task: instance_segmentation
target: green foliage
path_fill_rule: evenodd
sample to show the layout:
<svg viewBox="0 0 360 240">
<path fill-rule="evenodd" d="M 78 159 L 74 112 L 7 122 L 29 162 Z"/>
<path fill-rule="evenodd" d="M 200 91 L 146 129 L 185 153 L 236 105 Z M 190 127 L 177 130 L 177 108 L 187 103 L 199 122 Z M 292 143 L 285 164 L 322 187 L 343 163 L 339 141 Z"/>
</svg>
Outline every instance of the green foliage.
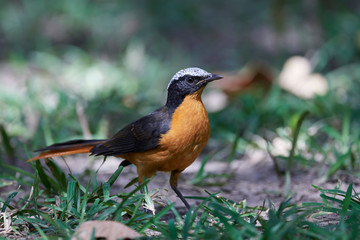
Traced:
<svg viewBox="0 0 360 240">
<path fill-rule="evenodd" d="M 211 173 L 206 171 L 206 164 L 219 159 L 230 164 L 250 148 L 271 154 L 280 179 L 285 172 L 286 187 L 283 195 L 291 197 L 290 176 L 300 168 L 315 169 L 322 181 L 337 177 L 338 172 L 359 177 L 360 163 L 360 115 L 359 14 L 357 1 L 295 2 L 275 1 L 240 2 L 235 0 L 203 3 L 186 0 L 180 2 L 156 1 L 117 2 L 113 1 L 66 0 L 53 2 L 41 0 L 35 1 L 0 1 L 0 84 L 0 186 L 1 190 L 0 211 L 10 215 L 17 232 L 23 226 L 29 226 L 28 232 L 44 239 L 55 237 L 70 238 L 81 222 L 97 219 L 102 220 L 111 219 L 122 222 L 143 233 L 149 229 L 161 234 L 156 238 L 179 239 L 359 239 L 359 197 L 354 188 L 355 184 L 349 184 L 347 191 L 318 188 L 323 203 L 291 203 L 290 199 L 278 205 L 248 207 L 246 201 L 237 202 L 221 197 L 221 193 L 211 194 L 207 197 L 192 197 L 202 202 L 182 216 L 171 203 L 152 215 L 156 203 L 145 182 L 134 187 L 135 179 L 124 188 L 131 188 L 130 192 L 111 193 L 113 185 L 124 169 L 118 168 L 106 182 L 98 182 L 96 173 L 90 172 L 84 184 L 83 177 L 65 173 L 56 163 L 47 160 L 44 166 L 38 162 L 31 165 L 32 169 L 24 170 L 22 161 L 30 156 L 28 152 L 54 142 L 84 137 L 105 138 L 127 123 L 155 109 L 164 102 L 168 80 L 175 71 L 186 66 L 194 65 L 206 68 L 238 70 L 248 62 L 263 62 L 277 75 L 287 57 L 297 54 L 309 57 L 314 71 L 325 75 L 329 85 L 329 93 L 310 100 L 301 99 L 284 91 L 275 83 L 268 91 L 246 92 L 231 97 L 226 108 L 210 115 L 212 137 L 203 162 L 192 183 L 203 186 L 210 185 L 223 186 L 235 172 Z M 275 140 L 280 140 L 291 148 L 277 154 Z M 318 224 L 322 217 L 334 214 L 336 221 L 323 225 Z M 5 220 L 0 217 L 0 226 Z"/>
<path fill-rule="evenodd" d="M 168 239 L 249 239 L 315 239 L 337 239 L 342 236 L 348 236 L 348 240 L 360 237 L 360 230 L 358 225 L 360 209 L 360 196 L 353 190 L 352 183 L 345 192 L 338 189 L 330 190 L 316 187 L 321 193 L 322 203 L 313 203 L 293 204 L 289 199 L 281 203 L 277 208 L 271 204 L 269 209 L 263 206 L 253 207 L 248 207 L 245 202 L 234 202 L 217 194 L 211 194 L 207 197 L 198 199 L 202 202 L 197 206 L 192 208 L 183 216 L 170 204 L 159 211 L 154 215 L 144 209 L 144 203 L 148 201 L 146 196 L 147 190 L 142 193 L 138 191 L 147 185 L 148 181 L 136 187 L 129 193 L 110 194 L 109 190 L 112 184 L 120 175 L 123 168 L 122 166 L 105 182 L 100 185 L 89 180 L 85 186 L 77 179 L 69 174 L 64 180 L 65 174 L 52 162 L 48 160 L 46 168 L 40 164 L 33 164 L 36 170 L 34 178 L 27 178 L 33 182 L 32 192 L 29 196 L 14 200 L 18 192 L 11 193 L 2 203 L 1 212 L 7 212 L 7 209 L 11 210 L 11 217 L 14 223 L 32 226 L 29 234 L 39 234 L 44 238 L 59 237 L 70 238 L 81 222 L 89 220 L 114 220 L 122 222 L 142 233 L 149 228 L 162 234 L 155 238 Z M 333 214 L 340 216 L 338 221 L 320 226 L 315 223 L 318 217 Z M 163 219 L 171 213 L 175 216 L 165 223 Z M 43 175 L 44 172 L 51 173 L 52 177 Z"/>
<path fill-rule="evenodd" d="M 107 220 L 112 219 L 116 221 L 120 221 L 140 231 L 145 230 L 165 214 L 172 205 L 154 215 L 147 214 L 143 209 L 139 210 L 146 196 L 138 191 L 147 184 L 148 180 L 134 189 L 129 193 L 122 192 L 114 195 L 110 194 L 110 187 L 119 176 L 123 168 L 122 166 L 105 182 L 99 185 L 95 182 L 91 183 L 90 179 L 85 187 L 75 177 L 70 174 L 66 177 L 64 172 L 51 161 L 46 161 L 47 168 L 43 167 L 39 162 L 34 163 L 35 173 L 33 179 L 32 194 L 27 199 L 21 198 L 13 204 L 17 206 L 24 205 L 10 216 L 23 224 L 27 223 L 36 228 L 38 233 L 42 233 L 48 236 L 55 236 L 70 237 L 79 224 L 87 220 Z M 14 210 L 11 202 L 18 193 L 13 191 L 3 203 L 2 213 L 8 208 Z"/>
</svg>

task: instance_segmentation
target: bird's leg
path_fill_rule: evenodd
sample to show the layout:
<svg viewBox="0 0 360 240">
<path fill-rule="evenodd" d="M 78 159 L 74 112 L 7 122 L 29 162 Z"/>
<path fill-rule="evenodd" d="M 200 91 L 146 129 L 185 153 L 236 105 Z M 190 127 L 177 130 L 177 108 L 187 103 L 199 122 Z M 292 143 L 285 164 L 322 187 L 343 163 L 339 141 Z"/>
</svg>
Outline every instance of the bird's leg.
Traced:
<svg viewBox="0 0 360 240">
<path fill-rule="evenodd" d="M 149 178 L 153 175 L 155 174 L 147 172 L 146 172 L 143 170 L 146 169 L 146 167 L 144 168 L 144 166 L 142 165 L 136 165 L 138 176 L 138 180 L 139 184 L 142 184 L 145 180 Z M 144 187 L 140 189 L 140 192 L 144 194 L 145 192 L 144 188 L 148 187 L 145 185 L 146 186 L 142 186 Z"/>
<path fill-rule="evenodd" d="M 178 196 L 182 201 L 188 210 L 189 208 L 190 210 L 190 206 L 189 204 L 184 197 L 177 187 L 178 180 L 179 174 L 180 176 L 181 171 L 175 170 L 171 172 L 170 181 L 170 185 L 171 187 Z"/>
<path fill-rule="evenodd" d="M 131 162 L 125 159 L 121 162 L 120 166 L 126 167 L 127 166 L 131 165 Z"/>
</svg>

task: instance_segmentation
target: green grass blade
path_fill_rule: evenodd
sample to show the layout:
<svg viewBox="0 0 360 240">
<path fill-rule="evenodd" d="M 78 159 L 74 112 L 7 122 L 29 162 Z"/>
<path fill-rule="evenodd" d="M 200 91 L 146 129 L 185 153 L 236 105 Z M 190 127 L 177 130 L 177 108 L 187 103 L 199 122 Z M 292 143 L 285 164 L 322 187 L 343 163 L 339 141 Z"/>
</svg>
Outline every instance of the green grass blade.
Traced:
<svg viewBox="0 0 360 240">
<path fill-rule="evenodd" d="M 119 166 L 118 168 L 112 175 L 108 180 L 107 183 L 110 185 L 108 186 L 112 186 L 121 173 L 124 167 L 123 166 Z"/>
<path fill-rule="evenodd" d="M 1 167 L 5 169 L 9 169 L 10 170 L 21 174 L 22 175 L 26 176 L 30 178 L 34 178 L 34 175 L 31 173 L 17 167 L 11 165 L 5 164 L 0 164 Z"/>
<path fill-rule="evenodd" d="M 295 152 L 296 147 L 298 138 L 302 124 L 303 124 L 303 122 L 309 113 L 309 111 L 304 111 L 300 116 L 297 122 L 293 137 L 292 146 L 290 151 L 289 158 L 287 166 L 287 171 L 290 171 L 293 164 L 293 163 Z"/>
<path fill-rule="evenodd" d="M 67 175 L 77 183 L 77 187 L 84 193 L 85 193 L 86 189 L 85 187 L 81 185 L 79 181 L 71 174 Z"/>
<path fill-rule="evenodd" d="M 125 205 L 126 202 L 127 204 L 127 200 L 132 196 L 138 191 L 148 184 L 151 179 L 146 179 L 143 183 L 138 186 L 132 191 L 125 196 L 122 201 L 117 207 L 113 214 L 112 219 L 113 220 L 117 219 L 120 216 L 118 216 L 122 209 Z"/>
<path fill-rule="evenodd" d="M 109 187 L 112 186 L 121 173 L 124 167 L 123 166 L 119 166 L 118 168 L 110 177 L 106 182 L 109 186 Z M 93 197 L 97 195 L 102 195 L 101 191 L 103 190 L 103 184 L 98 186 L 97 187 L 97 182 L 96 177 L 94 182 L 93 185 L 93 190 L 91 194 L 91 197 Z M 96 185 L 96 189 L 95 187 Z"/>
<path fill-rule="evenodd" d="M 328 178 L 330 177 L 345 164 L 346 160 L 350 158 L 351 154 L 351 147 L 346 153 L 341 155 L 336 161 L 334 164 L 333 163 L 327 173 L 326 177 Z"/>
<path fill-rule="evenodd" d="M 44 170 L 42 165 L 41 165 L 40 161 L 36 161 L 35 166 L 36 169 L 41 183 L 42 183 L 49 192 L 51 192 L 51 185 L 47 175 Z"/>
<path fill-rule="evenodd" d="M 297 122 L 293 137 L 292 145 L 289 156 L 286 171 L 286 176 L 287 176 L 285 180 L 286 180 L 285 185 L 285 196 L 289 196 L 290 195 L 291 183 L 291 169 L 293 165 L 294 158 L 297 142 L 301 127 L 303 123 L 303 122 L 309 113 L 309 111 L 304 111 L 300 116 Z"/>
<path fill-rule="evenodd" d="M 104 200 L 105 202 L 109 200 L 110 196 L 110 184 L 107 182 L 106 182 L 102 184 L 102 189 Z"/>
<path fill-rule="evenodd" d="M 239 130 L 237 130 L 233 143 L 231 147 L 231 150 L 229 156 L 227 160 L 228 163 L 230 163 L 234 160 L 235 156 L 236 150 L 237 149 L 240 138 L 240 135 L 241 131 Z"/>
<path fill-rule="evenodd" d="M 210 158 L 209 156 L 205 156 L 202 161 L 202 163 L 195 177 L 191 182 L 191 184 L 196 184 L 202 181 L 207 175 L 208 174 L 204 173 L 204 169 L 206 164 Z"/>
<path fill-rule="evenodd" d="M 67 184 L 65 174 L 55 163 L 56 162 L 50 161 L 46 161 L 46 163 L 55 179 L 58 184 L 59 188 L 63 191 L 61 192 L 66 192 L 66 186 Z"/>
<path fill-rule="evenodd" d="M 14 159 L 15 155 L 15 151 L 10 142 L 10 138 L 5 129 L 3 125 L 4 124 L 0 124 L 0 130 L 2 146 L 3 146 L 6 152 L 6 153 L 10 159 Z"/>
<path fill-rule="evenodd" d="M 2 207 L 1 212 L 5 212 L 6 208 L 6 207 L 10 207 L 9 205 L 10 201 L 19 193 L 16 191 L 12 193 L 7 197 L 7 199 L 5 201 L 3 206 Z"/>
<path fill-rule="evenodd" d="M 147 229 L 153 224 L 155 223 L 164 215 L 172 208 L 175 203 L 173 203 L 169 205 L 164 208 L 159 212 L 152 218 L 148 222 L 144 224 L 142 228 L 139 231 L 139 233 L 142 233 Z"/>
<path fill-rule="evenodd" d="M 137 183 L 138 181 L 138 177 L 133 178 L 124 188 L 125 189 L 126 189 L 131 186 Z"/>
<path fill-rule="evenodd" d="M 80 223 L 84 221 L 85 213 L 86 213 L 86 209 L 88 198 L 89 191 L 91 182 L 91 180 L 89 180 L 87 186 L 86 190 L 83 196 L 80 208 L 81 208 L 80 213 L 81 213 L 80 216 Z"/>
<path fill-rule="evenodd" d="M 92 191 L 93 192 L 95 192 L 98 187 L 97 176 L 98 175 L 94 174 L 92 180 L 93 178 Z"/>
<path fill-rule="evenodd" d="M 168 222 L 169 235 L 170 239 L 178 239 L 177 234 L 177 230 L 174 219 L 170 219 Z"/>
<path fill-rule="evenodd" d="M 41 235 L 41 239 L 48 240 L 49 240 L 49 237 L 47 236 L 46 235 L 43 231 L 37 224 L 33 224 L 33 225 L 36 229 L 39 234 Z"/>
<path fill-rule="evenodd" d="M 76 182 L 74 181 L 70 181 L 68 182 L 67 191 L 67 197 L 66 195 L 67 201 L 66 201 L 67 203 L 67 209 L 69 209 L 74 205 L 75 195 Z"/>
<path fill-rule="evenodd" d="M 347 144 L 349 142 L 350 138 L 351 121 L 350 112 L 348 108 L 344 116 L 343 120 L 341 136 L 341 139 L 344 144 Z"/>
<path fill-rule="evenodd" d="M 190 209 L 185 216 L 184 223 L 182 227 L 182 239 L 187 240 L 189 236 L 189 232 L 191 225 L 192 221 L 191 223 L 191 214 Z"/>
<path fill-rule="evenodd" d="M 142 198 L 140 198 L 135 206 L 134 211 L 133 209 L 132 215 L 128 222 L 127 221 L 126 225 L 132 226 L 131 225 L 135 220 L 140 207 L 144 199 Z"/>
<path fill-rule="evenodd" d="M 350 183 L 347 190 L 346 195 L 343 202 L 342 213 L 343 215 L 347 215 L 346 214 L 350 205 L 352 194 L 353 186 L 352 188 L 352 183 Z"/>
</svg>

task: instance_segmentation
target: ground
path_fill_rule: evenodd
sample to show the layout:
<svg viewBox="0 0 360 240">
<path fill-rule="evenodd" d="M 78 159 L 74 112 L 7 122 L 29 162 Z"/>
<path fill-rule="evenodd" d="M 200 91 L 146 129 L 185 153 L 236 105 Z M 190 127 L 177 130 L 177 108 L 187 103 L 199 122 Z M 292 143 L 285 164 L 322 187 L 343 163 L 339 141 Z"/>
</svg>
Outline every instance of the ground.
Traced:
<svg viewBox="0 0 360 240">
<path fill-rule="evenodd" d="M 218 192 L 218 196 L 224 197 L 236 202 L 246 201 L 246 205 L 250 207 L 262 206 L 269 207 L 271 201 L 276 208 L 282 202 L 289 198 L 284 195 L 284 176 L 278 176 L 275 171 L 273 162 L 267 153 L 259 151 L 254 151 L 246 154 L 240 158 L 233 161 L 230 164 L 213 160 L 208 161 L 205 167 L 205 173 L 212 175 L 212 177 L 207 178 L 198 185 L 191 184 L 201 166 L 202 160 L 202 156 L 198 159 L 189 167 L 183 172 L 179 180 L 179 188 L 185 196 L 198 196 L 207 197 L 208 195 L 205 190 L 211 193 Z M 300 204 L 306 202 L 321 202 L 320 191 L 313 187 L 313 185 L 326 189 L 332 189 L 338 187 L 345 192 L 349 183 L 353 183 L 353 187 L 355 191 L 359 192 L 360 181 L 357 177 L 342 173 L 338 170 L 337 175 L 325 181 L 325 179 L 319 172 L 321 168 L 317 167 L 311 169 L 295 166 L 291 176 L 291 193 L 292 203 Z M 84 154 L 73 156 L 67 156 L 64 161 L 60 158 L 54 159 L 57 163 L 65 172 L 70 171 L 75 176 L 79 176 L 87 169 L 99 170 L 97 175 L 98 182 L 104 182 L 111 176 L 121 161 L 117 158 L 109 157 L 104 164 L 101 158 L 88 157 Z M 171 189 L 168 182 L 169 178 L 169 174 L 159 172 L 152 180 L 149 185 L 149 190 L 158 192 L 158 203 L 166 205 L 167 201 L 172 202 L 176 202 L 175 206 L 180 214 L 186 214 L 186 209 L 182 203 Z M 123 191 L 130 191 L 134 188 L 123 189 L 136 175 L 136 169 L 133 165 L 125 168 L 111 189 L 113 194 Z M 315 219 L 308 219 L 311 221 L 315 221 L 323 226 L 339 221 L 339 217 L 333 214 L 320 216 Z M 7 233 L 3 231 L 4 226 L 0 226 L 0 232 L 2 236 L 9 237 L 20 237 L 11 232 Z M 187 199 L 191 206 L 198 205 L 200 200 Z M 145 233 L 152 236 L 159 233 L 149 230 Z M 172 214 L 166 214 L 164 221 L 174 217 Z M 156 211 L 159 211 L 162 207 L 157 204 Z"/>
<path fill-rule="evenodd" d="M 269 206 L 269 199 L 277 206 L 289 197 L 284 195 L 284 176 L 277 176 L 273 163 L 268 154 L 257 151 L 252 153 L 252 156 L 245 155 L 240 158 L 233 161 L 230 164 L 217 161 L 209 161 L 205 166 L 205 173 L 214 174 L 219 177 L 210 177 L 204 180 L 200 186 L 191 184 L 201 166 L 202 157 L 199 158 L 180 175 L 179 184 L 179 188 L 185 196 L 209 196 L 205 191 L 206 190 L 212 193 L 219 192 L 219 196 L 227 198 L 235 202 L 246 201 L 248 206 L 254 207 L 263 205 L 265 199 L 265 206 Z M 311 185 L 326 189 L 333 189 L 338 186 L 341 190 L 346 191 L 349 183 L 353 183 L 354 190 L 360 192 L 360 180 L 356 176 L 352 177 L 348 174 L 343 174 L 339 170 L 336 175 L 326 180 L 319 172 L 319 166 L 311 169 L 298 166 L 292 171 L 291 186 L 291 197 L 293 203 L 314 202 L 321 202 L 320 191 Z M 172 202 L 176 202 L 176 206 L 180 211 L 185 211 L 184 205 L 172 190 L 169 185 L 169 173 L 158 172 L 149 185 L 149 191 L 159 189 L 160 200 L 165 203 L 167 198 Z M 82 173 L 86 168 L 98 169 L 102 163 L 102 159 L 91 159 L 87 162 L 85 154 L 80 156 L 66 158 L 66 162 L 73 174 Z M 125 168 L 111 189 L 113 193 L 124 191 L 124 186 L 137 175 L 135 166 L 130 166 Z M 118 166 L 120 162 L 117 158 L 108 158 L 104 164 L 100 167 L 98 174 L 98 181 L 106 181 Z M 60 158 L 56 162 L 65 169 L 67 168 L 64 162 Z M 196 200 L 188 199 L 190 205 L 196 204 Z M 78 164 L 80 160 L 83 164 Z"/>
</svg>

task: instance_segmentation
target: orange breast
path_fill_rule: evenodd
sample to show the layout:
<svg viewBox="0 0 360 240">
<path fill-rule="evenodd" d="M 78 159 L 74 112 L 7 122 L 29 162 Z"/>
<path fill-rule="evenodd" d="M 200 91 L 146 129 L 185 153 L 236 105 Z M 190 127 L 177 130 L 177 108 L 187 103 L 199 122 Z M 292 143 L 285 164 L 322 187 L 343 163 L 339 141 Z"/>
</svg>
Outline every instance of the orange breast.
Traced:
<svg viewBox="0 0 360 240">
<path fill-rule="evenodd" d="M 142 176 L 149 177 L 154 175 L 156 171 L 172 171 L 177 170 L 182 171 L 192 163 L 198 156 L 208 141 L 210 134 L 210 127 L 207 113 L 201 100 L 201 95 L 204 87 L 193 94 L 186 96 L 183 102 L 175 111 L 172 117 L 170 129 L 166 134 L 162 135 L 158 148 L 146 152 L 125 154 L 121 156 L 137 166 L 140 179 Z"/>
</svg>

